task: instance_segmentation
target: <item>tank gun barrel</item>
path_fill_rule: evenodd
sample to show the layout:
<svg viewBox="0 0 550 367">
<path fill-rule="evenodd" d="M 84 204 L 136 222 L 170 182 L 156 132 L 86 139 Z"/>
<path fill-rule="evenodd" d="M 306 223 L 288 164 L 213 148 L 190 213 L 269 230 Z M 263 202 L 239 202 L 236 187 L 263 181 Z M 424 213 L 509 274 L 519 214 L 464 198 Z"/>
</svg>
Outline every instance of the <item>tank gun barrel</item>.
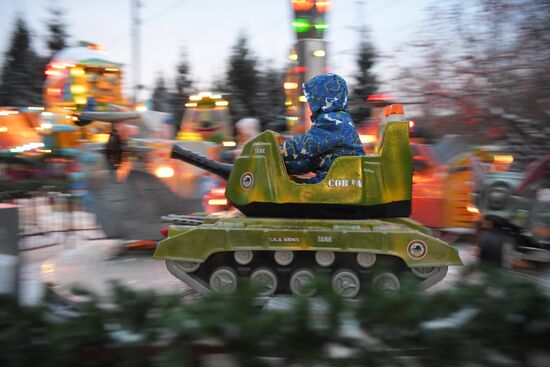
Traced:
<svg viewBox="0 0 550 367">
<path fill-rule="evenodd" d="M 217 175 L 225 180 L 227 180 L 230 174 L 233 164 L 221 163 L 206 157 L 184 148 L 178 145 L 174 145 L 172 149 L 171 157 L 180 160 L 198 167 Z"/>
</svg>

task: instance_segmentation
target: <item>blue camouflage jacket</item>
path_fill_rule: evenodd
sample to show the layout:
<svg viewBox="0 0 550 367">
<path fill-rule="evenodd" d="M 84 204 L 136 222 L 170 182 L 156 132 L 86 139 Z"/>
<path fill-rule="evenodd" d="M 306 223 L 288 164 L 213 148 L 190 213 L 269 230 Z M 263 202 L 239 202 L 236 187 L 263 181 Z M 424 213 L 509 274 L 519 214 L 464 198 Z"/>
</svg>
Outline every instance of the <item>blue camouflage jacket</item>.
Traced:
<svg viewBox="0 0 550 367">
<path fill-rule="evenodd" d="M 294 137 L 284 142 L 281 146 L 281 151 L 289 174 L 301 174 L 311 172 L 316 173 L 315 177 L 309 179 L 308 183 L 320 182 L 326 175 L 331 165 L 338 156 L 360 156 L 365 155 L 359 136 L 350 115 L 347 111 L 347 104 L 348 92 L 345 80 L 336 74 L 323 74 L 315 77 L 302 85 L 304 93 L 311 110 L 313 111 L 311 128 L 302 135 Z"/>
</svg>

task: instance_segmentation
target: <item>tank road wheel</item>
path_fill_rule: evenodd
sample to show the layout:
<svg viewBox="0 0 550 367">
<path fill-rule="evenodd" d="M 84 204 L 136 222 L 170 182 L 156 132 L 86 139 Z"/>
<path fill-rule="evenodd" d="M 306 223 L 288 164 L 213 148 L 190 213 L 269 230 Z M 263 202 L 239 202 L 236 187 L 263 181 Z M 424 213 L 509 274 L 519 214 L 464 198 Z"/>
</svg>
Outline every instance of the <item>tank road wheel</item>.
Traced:
<svg viewBox="0 0 550 367">
<path fill-rule="evenodd" d="M 414 275 L 415 275 L 420 278 L 424 279 L 429 278 L 434 275 L 438 273 L 443 267 L 416 267 L 412 268 L 412 266 L 410 269 Z"/>
<path fill-rule="evenodd" d="M 330 251 L 317 251 L 315 254 L 315 260 L 318 265 L 323 267 L 327 267 L 333 264 L 335 260 L 335 256 L 334 252 Z"/>
<path fill-rule="evenodd" d="M 180 268 L 182 270 L 187 273 L 191 273 L 196 271 L 200 266 L 200 263 L 195 262 L 181 261 L 176 261 L 176 266 Z"/>
<path fill-rule="evenodd" d="M 335 293 L 339 295 L 344 298 L 353 298 L 359 293 L 360 289 L 360 281 L 356 274 L 352 271 L 348 270 L 341 270 L 336 272 L 332 278 L 332 287 Z"/>
<path fill-rule="evenodd" d="M 266 268 L 261 268 L 252 272 L 250 278 L 252 283 L 257 283 L 262 287 L 259 293 L 260 296 L 270 296 L 276 292 L 278 285 L 278 279 L 276 274 L 273 270 Z"/>
<path fill-rule="evenodd" d="M 275 261 L 278 265 L 285 266 L 289 265 L 293 261 L 294 257 L 294 253 L 291 251 L 283 250 L 281 251 L 275 251 L 274 256 Z"/>
<path fill-rule="evenodd" d="M 390 272 L 383 272 L 375 276 L 372 281 L 372 288 L 377 291 L 400 291 L 400 281 L 398 277 L 394 273 Z"/>
<path fill-rule="evenodd" d="M 293 294 L 298 295 L 302 294 L 310 296 L 314 294 L 315 290 L 314 288 L 310 289 L 304 289 L 305 286 L 313 280 L 314 276 L 313 272 L 304 268 L 293 273 L 290 279 L 290 289 Z"/>
<path fill-rule="evenodd" d="M 356 258 L 357 262 L 361 267 L 365 268 L 369 268 L 373 266 L 375 264 L 376 260 L 376 254 L 372 253 L 362 252 L 358 253 L 357 252 Z"/>
<path fill-rule="evenodd" d="M 248 250 L 240 250 L 234 252 L 234 258 L 236 262 L 240 265 L 245 265 L 249 264 L 252 260 L 253 259 L 253 255 L 252 251 Z"/>
<path fill-rule="evenodd" d="M 211 290 L 219 293 L 228 294 L 232 293 L 236 290 L 237 284 L 237 275 L 234 270 L 228 267 L 219 267 L 214 271 L 210 277 L 209 283 Z"/>
</svg>

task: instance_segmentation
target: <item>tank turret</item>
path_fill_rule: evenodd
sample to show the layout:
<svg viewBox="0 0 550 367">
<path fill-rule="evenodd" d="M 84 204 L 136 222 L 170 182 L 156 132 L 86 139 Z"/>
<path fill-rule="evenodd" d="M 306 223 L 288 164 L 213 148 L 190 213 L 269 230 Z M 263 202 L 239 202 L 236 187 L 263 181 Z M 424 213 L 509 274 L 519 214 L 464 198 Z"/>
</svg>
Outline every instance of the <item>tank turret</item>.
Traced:
<svg viewBox="0 0 550 367">
<path fill-rule="evenodd" d="M 227 180 L 226 198 L 246 216 L 257 217 L 310 218 L 323 219 L 355 219 L 409 217 L 411 209 L 412 173 L 412 155 L 409 147 L 408 122 L 403 120 L 403 115 L 389 111 L 379 135 L 380 139 L 374 154 L 363 156 L 338 157 L 322 182 L 314 184 L 299 183 L 287 173 L 284 162 L 279 151 L 280 135 L 271 131 L 266 131 L 247 142 L 233 166 L 219 163 L 175 145 L 173 149 L 172 157 L 203 168 Z"/>
</svg>

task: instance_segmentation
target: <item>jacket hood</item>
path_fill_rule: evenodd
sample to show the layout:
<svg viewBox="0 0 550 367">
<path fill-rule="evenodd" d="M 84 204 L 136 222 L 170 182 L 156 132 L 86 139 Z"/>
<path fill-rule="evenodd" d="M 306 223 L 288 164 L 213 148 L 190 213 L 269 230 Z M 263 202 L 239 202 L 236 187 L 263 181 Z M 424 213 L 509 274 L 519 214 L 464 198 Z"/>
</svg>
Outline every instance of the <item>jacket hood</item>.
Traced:
<svg viewBox="0 0 550 367">
<path fill-rule="evenodd" d="M 344 79 L 338 75 L 329 73 L 316 76 L 302 85 L 303 91 L 312 112 L 317 113 L 325 113 L 337 111 L 346 111 L 347 107 L 348 91 L 346 83 Z"/>
</svg>

